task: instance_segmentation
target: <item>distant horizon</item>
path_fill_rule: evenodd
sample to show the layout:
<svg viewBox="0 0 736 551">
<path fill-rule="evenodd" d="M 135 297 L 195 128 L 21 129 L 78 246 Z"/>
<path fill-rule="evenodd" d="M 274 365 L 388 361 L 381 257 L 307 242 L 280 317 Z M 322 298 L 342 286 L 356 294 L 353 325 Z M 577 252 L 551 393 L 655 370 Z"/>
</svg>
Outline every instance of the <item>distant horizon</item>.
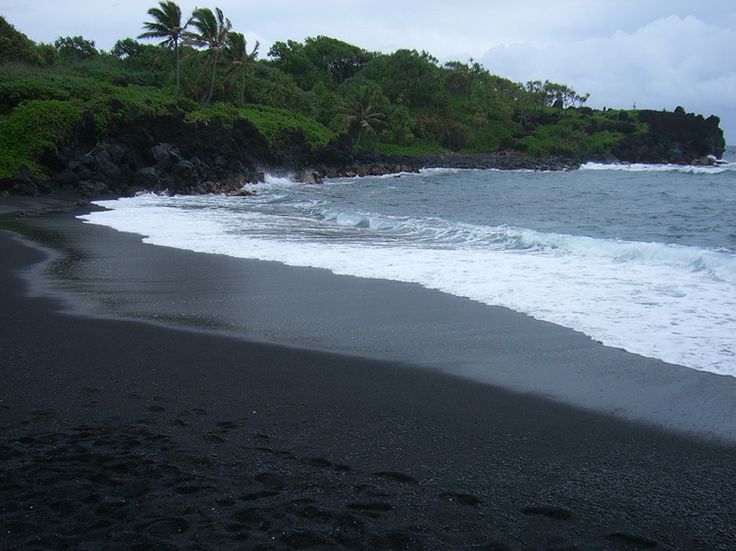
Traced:
<svg viewBox="0 0 736 551">
<path fill-rule="evenodd" d="M 567 84 L 581 93 L 591 93 L 588 105 L 597 108 L 672 110 L 679 104 L 692 113 L 719 116 L 726 142 L 736 145 L 736 56 L 730 55 L 736 36 L 736 4 L 727 0 L 654 0 L 644 3 L 631 0 L 601 0 L 593 3 L 565 0 L 553 4 L 540 0 L 524 2 L 461 0 L 450 6 L 436 0 L 400 2 L 349 0 L 322 0 L 305 5 L 287 0 L 273 0 L 267 5 L 244 6 L 235 0 L 189 1 L 177 2 L 187 14 L 197 5 L 222 8 L 236 30 L 243 32 L 250 42 L 261 41 L 260 58 L 264 58 L 274 41 L 301 40 L 309 36 L 327 35 L 370 50 L 388 53 L 401 48 L 426 50 L 442 62 L 476 60 L 493 73 L 521 83 L 533 80 L 548 80 Z M 0 12 L 15 28 L 37 42 L 53 42 L 57 37 L 80 35 L 95 42 L 97 48 L 109 51 L 117 40 L 139 35 L 148 10 L 159 2 L 147 0 L 92 2 L 85 0 L 52 1 L 0 0 Z"/>
</svg>

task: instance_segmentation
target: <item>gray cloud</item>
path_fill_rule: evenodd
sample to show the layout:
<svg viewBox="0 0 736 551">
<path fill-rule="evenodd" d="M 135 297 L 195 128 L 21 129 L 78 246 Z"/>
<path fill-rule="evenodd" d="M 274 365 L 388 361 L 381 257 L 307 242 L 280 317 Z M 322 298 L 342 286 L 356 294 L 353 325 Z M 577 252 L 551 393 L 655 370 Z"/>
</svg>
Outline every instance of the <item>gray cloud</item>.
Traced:
<svg viewBox="0 0 736 551">
<path fill-rule="evenodd" d="M 496 1 L 492 0 L 408 0 L 336 0 L 245 2 L 238 0 L 179 1 L 184 13 L 199 5 L 221 6 L 236 28 L 252 39 L 262 40 L 264 54 L 274 41 L 326 34 L 381 52 L 404 47 L 428 50 L 442 60 L 477 58 L 492 71 L 515 80 L 548 79 L 567 83 L 583 92 L 591 92 L 591 105 L 617 107 L 671 108 L 680 104 L 692 111 L 720 115 L 729 140 L 736 141 L 736 89 L 736 56 L 732 55 L 736 36 L 736 4 L 731 0 L 557 0 Z M 0 0 L 0 13 L 34 40 L 50 42 L 59 36 L 80 34 L 95 41 L 99 48 L 109 49 L 117 39 L 138 34 L 152 0 L 33 0 Z"/>
<path fill-rule="evenodd" d="M 672 15 L 651 22 L 631 32 L 616 31 L 609 36 L 567 41 L 554 41 L 541 46 L 522 44 L 493 47 L 482 56 L 483 63 L 493 71 L 521 81 L 547 78 L 567 83 L 583 92 L 591 92 L 591 105 L 621 107 L 672 108 L 682 104 L 686 109 L 706 115 L 715 114 L 722 117 L 722 126 L 730 139 L 736 137 L 736 114 L 734 103 L 736 96 L 736 56 L 730 55 L 736 40 L 736 29 L 707 24 L 694 16 L 681 17 Z"/>
</svg>

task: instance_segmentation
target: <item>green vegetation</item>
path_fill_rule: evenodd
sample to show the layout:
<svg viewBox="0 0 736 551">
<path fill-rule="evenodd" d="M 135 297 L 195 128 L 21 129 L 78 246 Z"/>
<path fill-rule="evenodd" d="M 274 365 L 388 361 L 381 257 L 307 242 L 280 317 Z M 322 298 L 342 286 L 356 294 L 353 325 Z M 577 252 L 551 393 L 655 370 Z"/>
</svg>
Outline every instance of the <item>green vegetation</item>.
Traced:
<svg viewBox="0 0 736 551">
<path fill-rule="evenodd" d="M 182 24 L 182 16 L 180 7 L 172 1 L 160 2 L 160 6 L 149 9 L 148 13 L 153 20 L 143 24 L 145 31 L 137 38 L 152 39 L 161 39 L 160 46 L 169 49 L 173 47 L 175 54 L 175 60 L 176 80 L 175 95 L 179 95 L 180 85 L 180 40 L 186 24 Z M 128 42 L 124 54 L 129 56 L 137 53 L 136 44 Z"/>
<path fill-rule="evenodd" d="M 232 25 L 229 19 L 225 18 L 221 9 L 216 8 L 216 15 L 208 8 L 198 8 L 193 13 L 189 24 L 197 31 L 187 31 L 185 37 L 189 43 L 197 47 L 206 48 L 206 63 L 211 69 L 211 79 L 209 89 L 203 101 L 207 105 L 213 98 L 216 80 L 218 63 L 221 51 L 225 48 Z"/>
<path fill-rule="evenodd" d="M 102 138 L 117 122 L 141 116 L 162 116 L 182 110 L 199 108 L 197 104 L 188 100 L 179 100 L 167 93 L 150 88 L 135 86 L 120 86 L 102 80 L 35 70 L 23 67 L 12 66 L 0 69 L 0 167 L 0 178 L 11 177 L 22 165 L 38 175 L 44 174 L 38 163 L 45 154 L 56 150 L 70 135 L 78 124 L 86 117 L 94 121 L 96 133 Z"/>
<path fill-rule="evenodd" d="M 533 156 L 543 157 L 551 155 L 573 156 L 581 154 L 594 155 L 602 155 L 607 153 L 626 136 L 644 133 L 647 131 L 647 125 L 638 121 L 638 112 L 613 110 L 599 111 L 583 108 L 582 110 L 566 112 L 552 120 L 553 124 L 539 124 L 532 133 L 518 140 L 517 147 Z"/>
<path fill-rule="evenodd" d="M 245 103 L 245 79 L 246 71 L 250 63 L 254 62 L 258 53 L 259 43 L 257 40 L 251 52 L 248 52 L 247 41 L 242 33 L 235 32 L 229 32 L 224 52 L 226 61 L 229 63 L 231 70 L 236 71 L 240 77 L 240 104 Z"/>
<path fill-rule="evenodd" d="M 0 17 L 0 65 L 12 62 L 16 62 L 27 63 L 35 65 L 45 65 L 53 60 L 48 58 L 48 52 L 53 51 L 56 55 L 56 50 L 51 46 L 41 45 L 37 45 L 30 40 L 23 34 L 14 29 L 4 18 Z"/>
<path fill-rule="evenodd" d="M 247 120 L 272 144 L 285 143 L 300 134 L 310 150 L 319 150 L 336 138 L 353 143 L 353 148 L 391 154 L 412 155 L 452 151 L 468 153 L 515 151 L 534 156 L 585 156 L 609 154 L 624 137 L 648 131 L 635 111 L 595 110 L 584 107 L 587 97 L 562 84 L 536 81 L 522 84 L 494 75 L 477 63 L 440 62 L 429 53 L 403 49 L 389 54 L 373 52 L 326 36 L 274 43 L 265 59 L 258 59 L 258 43 L 249 49 L 244 35 L 232 30 L 232 24 L 220 9 L 199 8 L 186 18 L 174 2 L 164 1 L 149 10 L 139 38 L 159 41 L 157 46 L 126 38 L 119 40 L 110 52 L 97 50 L 94 43 L 80 36 L 59 38 L 53 45 L 33 43 L 0 16 L 0 178 L 10 176 L 22 166 L 41 174 L 44 154 L 57 148 L 82 121 L 92 121 L 99 138 L 114 130 L 115 125 L 153 117 L 174 117 L 196 126 L 217 119 L 225 128 Z"/>
<path fill-rule="evenodd" d="M 42 171 L 36 162 L 43 154 L 56 149 L 59 143 L 63 141 L 81 119 L 81 110 L 78 102 L 53 100 L 34 100 L 21 103 L 9 116 L 0 118 L 0 177 L 10 177 L 24 165 L 32 172 L 42 175 Z"/>
<path fill-rule="evenodd" d="M 255 126 L 271 145 L 283 143 L 295 134 L 301 134 L 310 150 L 315 151 L 327 145 L 336 135 L 327 128 L 310 118 L 292 111 L 263 105 L 249 105 L 238 107 L 228 103 L 220 102 L 205 106 L 199 107 L 187 113 L 184 120 L 191 124 L 206 123 L 216 119 L 225 127 L 232 127 L 236 121 L 247 121 Z"/>
</svg>

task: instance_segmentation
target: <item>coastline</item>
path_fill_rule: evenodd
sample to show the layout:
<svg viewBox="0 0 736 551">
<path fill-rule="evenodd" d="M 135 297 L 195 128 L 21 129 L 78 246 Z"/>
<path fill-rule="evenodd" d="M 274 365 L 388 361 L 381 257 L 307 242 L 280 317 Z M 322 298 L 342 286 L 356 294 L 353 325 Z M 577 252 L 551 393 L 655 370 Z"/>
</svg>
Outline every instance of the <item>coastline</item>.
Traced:
<svg viewBox="0 0 736 551">
<path fill-rule="evenodd" d="M 277 345 L 408 364 L 515 391 L 548 397 L 567 404 L 699 437 L 736 444 L 736 378 L 691 369 L 605 346 L 581 333 L 501 307 L 493 307 L 407 283 L 336 275 L 326 270 L 288 266 L 278 263 L 206 254 L 142 243 L 142 237 L 86 223 L 64 214 L 25 218 L 38 232 L 60 236 L 59 243 L 68 248 L 65 259 L 51 268 L 51 279 L 37 276 L 30 279 L 38 294 L 72 295 L 68 308 L 81 314 L 143 321 L 171 327 L 207 332 Z"/>
<path fill-rule="evenodd" d="M 28 297 L 28 281 L 16 277 L 45 256 L 1 231 L 3 300 L 2 323 L 4 365 L 0 417 L 4 429 L 5 499 L 0 517 L 10 529 L 2 535 L 3 547 L 115 544 L 228 546 L 268 544 L 276 548 L 444 548 L 727 549 L 734 539 L 735 447 L 672 433 L 409 364 L 247 341 L 222 335 L 135 322 L 61 313 L 59 300 L 46 296 Z M 254 262 L 143 245 L 135 237 L 87 225 L 84 230 L 117 259 L 147 267 L 146 276 L 131 283 L 172 287 L 171 272 L 193 277 L 205 266 L 220 280 L 220 298 L 229 298 L 233 280 L 247 280 L 252 298 L 262 297 L 275 313 L 284 307 L 259 283 L 257 271 L 283 289 L 299 283 L 285 298 L 303 297 L 302 307 L 280 312 L 304 327 L 314 304 L 338 300 L 326 293 L 308 295 L 328 279 L 334 293 L 358 297 L 386 313 L 397 297 L 420 292 L 425 303 L 440 294 L 405 287 L 376 301 L 391 285 Z M 553 364 L 554 358 L 532 347 L 537 322 L 518 316 L 519 341 L 507 329 L 498 342 L 528 348 L 527 360 Z M 82 223 L 67 221 L 61 236 L 73 250 L 86 252 L 72 226 Z M 574 368 L 579 373 L 605 358 L 594 346 Z M 375 329 L 381 319 L 363 316 L 357 324 Z M 493 313 L 501 327 L 514 319 L 506 311 Z M 67 299 L 86 309 L 80 294 L 64 292 Z M 463 303 L 457 312 L 473 317 L 471 305 Z M 502 349 L 494 349 L 506 363 L 512 360 Z M 371 331 L 351 337 L 364 342 Z M 431 336 L 426 322 L 417 329 Z M 121 262 L 106 265 L 115 273 Z M 645 390 L 655 391 L 656 377 Z"/>
</svg>

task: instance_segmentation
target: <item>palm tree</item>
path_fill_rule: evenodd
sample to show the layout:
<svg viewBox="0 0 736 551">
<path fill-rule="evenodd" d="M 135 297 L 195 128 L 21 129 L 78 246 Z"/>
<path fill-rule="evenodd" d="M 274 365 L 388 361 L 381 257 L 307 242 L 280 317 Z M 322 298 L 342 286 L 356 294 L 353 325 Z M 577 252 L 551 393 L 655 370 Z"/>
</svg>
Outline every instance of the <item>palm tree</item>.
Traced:
<svg viewBox="0 0 736 551">
<path fill-rule="evenodd" d="M 244 104 L 245 70 L 247 65 L 255 60 L 258 54 L 259 43 L 257 40 L 250 54 L 247 50 L 247 42 L 243 34 L 236 32 L 229 32 L 226 45 L 224 52 L 226 58 L 230 63 L 233 69 L 239 71 L 241 84 L 240 91 L 240 103 Z"/>
<path fill-rule="evenodd" d="M 385 114 L 381 108 L 382 100 L 382 95 L 380 89 L 376 86 L 372 86 L 365 84 L 361 84 L 349 90 L 338 108 L 339 112 L 346 118 L 350 127 L 357 129 L 357 135 L 356 146 L 360 144 L 361 137 L 365 133 L 375 134 L 377 127 L 381 126 L 385 120 Z"/>
<path fill-rule="evenodd" d="M 139 39 L 162 38 L 160 45 L 167 48 L 173 47 L 175 51 L 176 67 L 176 87 L 175 94 L 178 95 L 180 88 L 180 54 L 179 43 L 185 30 L 189 23 L 189 20 L 182 25 L 181 14 L 181 10 L 177 4 L 171 1 L 161 1 L 158 8 L 150 8 L 147 13 L 155 20 L 143 23 L 143 28 L 147 31 L 138 36 Z"/>
<path fill-rule="evenodd" d="M 190 23 L 198 32 L 186 32 L 186 40 L 196 47 L 207 48 L 209 55 L 209 61 L 212 66 L 212 71 L 210 87 L 203 103 L 207 104 L 211 101 L 214 91 L 217 64 L 220 53 L 225 46 L 232 25 L 229 19 L 224 17 L 221 8 L 215 8 L 216 15 L 208 8 L 194 9 Z"/>
</svg>

